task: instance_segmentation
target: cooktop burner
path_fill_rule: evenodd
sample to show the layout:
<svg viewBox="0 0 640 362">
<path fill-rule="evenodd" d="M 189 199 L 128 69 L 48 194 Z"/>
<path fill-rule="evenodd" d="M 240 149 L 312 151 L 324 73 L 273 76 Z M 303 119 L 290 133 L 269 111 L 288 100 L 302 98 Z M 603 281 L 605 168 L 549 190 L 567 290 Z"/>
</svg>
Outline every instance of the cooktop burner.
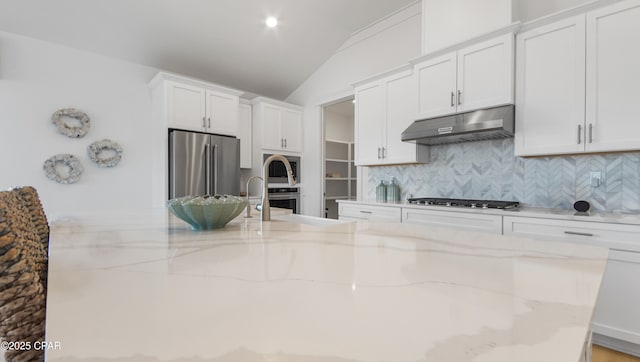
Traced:
<svg viewBox="0 0 640 362">
<path fill-rule="evenodd" d="M 437 198 L 409 198 L 408 202 L 412 204 L 421 205 L 434 205 L 439 206 L 462 207 L 475 208 L 508 209 L 519 207 L 519 202 L 515 201 L 480 200 L 459 199 Z"/>
</svg>

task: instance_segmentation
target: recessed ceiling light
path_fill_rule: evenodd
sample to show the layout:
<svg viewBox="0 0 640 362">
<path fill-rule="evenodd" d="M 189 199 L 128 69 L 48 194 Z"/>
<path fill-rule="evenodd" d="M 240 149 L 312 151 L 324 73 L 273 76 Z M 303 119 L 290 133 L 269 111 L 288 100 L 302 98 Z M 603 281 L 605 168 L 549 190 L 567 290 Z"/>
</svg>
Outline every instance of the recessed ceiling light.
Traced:
<svg viewBox="0 0 640 362">
<path fill-rule="evenodd" d="M 266 20 L 266 25 L 271 28 L 273 28 L 277 26 L 278 22 L 277 18 L 273 17 L 268 17 Z"/>
</svg>

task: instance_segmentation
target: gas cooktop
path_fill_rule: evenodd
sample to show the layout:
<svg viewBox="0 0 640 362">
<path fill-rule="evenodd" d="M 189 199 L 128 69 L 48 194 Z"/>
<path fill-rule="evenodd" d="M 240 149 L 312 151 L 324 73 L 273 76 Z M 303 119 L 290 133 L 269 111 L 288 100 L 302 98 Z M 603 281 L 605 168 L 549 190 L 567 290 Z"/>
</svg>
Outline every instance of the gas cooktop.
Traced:
<svg viewBox="0 0 640 362">
<path fill-rule="evenodd" d="M 410 204 L 423 205 L 445 206 L 450 207 L 484 208 L 497 209 L 510 209 L 519 207 L 519 202 L 515 201 L 480 200 L 462 199 L 436 198 L 409 198 L 408 201 Z"/>
</svg>

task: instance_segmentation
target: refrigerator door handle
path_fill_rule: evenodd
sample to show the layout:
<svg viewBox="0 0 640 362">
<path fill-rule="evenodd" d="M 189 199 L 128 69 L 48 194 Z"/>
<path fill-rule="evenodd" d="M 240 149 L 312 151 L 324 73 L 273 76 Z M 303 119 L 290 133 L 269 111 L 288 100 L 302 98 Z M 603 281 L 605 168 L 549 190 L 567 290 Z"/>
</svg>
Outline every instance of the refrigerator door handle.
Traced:
<svg viewBox="0 0 640 362">
<path fill-rule="evenodd" d="M 213 179 L 213 190 L 212 195 L 216 195 L 218 192 L 218 146 L 219 145 L 215 144 L 212 147 L 212 158 L 214 163 L 213 168 L 214 172 Z"/>
<path fill-rule="evenodd" d="M 205 143 L 204 148 L 204 161 L 205 165 L 204 169 L 205 181 L 205 192 L 206 194 L 210 194 L 211 187 L 210 166 L 210 145 Z"/>
</svg>

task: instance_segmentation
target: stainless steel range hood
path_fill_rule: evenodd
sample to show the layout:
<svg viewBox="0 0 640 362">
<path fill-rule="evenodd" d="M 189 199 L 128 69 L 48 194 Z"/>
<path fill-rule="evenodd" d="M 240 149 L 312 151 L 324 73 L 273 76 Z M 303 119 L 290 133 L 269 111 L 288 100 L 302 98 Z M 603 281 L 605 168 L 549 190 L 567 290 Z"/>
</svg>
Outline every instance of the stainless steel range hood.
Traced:
<svg viewBox="0 0 640 362">
<path fill-rule="evenodd" d="M 433 145 L 513 137 L 514 133 L 514 127 L 515 109 L 513 105 L 508 105 L 441 117 L 430 118 L 416 121 L 403 132 L 401 136 L 401 141 L 412 142 L 428 145 Z"/>
</svg>

